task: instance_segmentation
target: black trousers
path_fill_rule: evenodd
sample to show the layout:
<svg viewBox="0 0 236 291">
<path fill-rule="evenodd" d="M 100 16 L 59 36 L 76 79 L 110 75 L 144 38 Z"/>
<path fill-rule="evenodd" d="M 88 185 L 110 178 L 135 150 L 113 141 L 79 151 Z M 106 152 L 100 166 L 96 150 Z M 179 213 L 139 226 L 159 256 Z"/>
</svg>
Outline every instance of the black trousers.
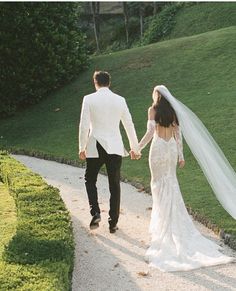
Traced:
<svg viewBox="0 0 236 291">
<path fill-rule="evenodd" d="M 110 204 L 109 219 L 108 219 L 110 226 L 115 226 L 118 221 L 120 209 L 120 172 L 122 161 L 122 156 L 113 154 L 108 154 L 101 145 L 97 141 L 97 149 L 99 154 L 99 158 L 87 158 L 86 162 L 85 183 L 89 201 L 90 208 L 90 212 L 92 216 L 96 213 L 100 213 L 100 210 L 98 202 L 98 197 L 96 184 L 97 180 L 98 173 L 101 167 L 105 164 L 106 166 L 108 176 L 110 195 Z"/>
</svg>

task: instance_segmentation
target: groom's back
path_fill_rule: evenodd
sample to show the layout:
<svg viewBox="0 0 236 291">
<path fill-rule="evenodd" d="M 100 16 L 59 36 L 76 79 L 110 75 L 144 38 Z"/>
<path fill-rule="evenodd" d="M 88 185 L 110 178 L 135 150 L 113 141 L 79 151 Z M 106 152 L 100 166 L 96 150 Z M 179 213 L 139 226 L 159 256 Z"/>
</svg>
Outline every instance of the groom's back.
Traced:
<svg viewBox="0 0 236 291">
<path fill-rule="evenodd" d="M 119 125 L 122 115 L 124 108 L 125 103 L 124 98 L 114 93 L 106 87 L 103 87 L 95 93 L 86 96 L 89 106 L 90 110 L 90 114 L 91 126 L 93 130 L 104 130 L 104 134 L 107 130 L 108 132 L 112 131 L 114 134 L 114 130 L 119 130 Z"/>
</svg>

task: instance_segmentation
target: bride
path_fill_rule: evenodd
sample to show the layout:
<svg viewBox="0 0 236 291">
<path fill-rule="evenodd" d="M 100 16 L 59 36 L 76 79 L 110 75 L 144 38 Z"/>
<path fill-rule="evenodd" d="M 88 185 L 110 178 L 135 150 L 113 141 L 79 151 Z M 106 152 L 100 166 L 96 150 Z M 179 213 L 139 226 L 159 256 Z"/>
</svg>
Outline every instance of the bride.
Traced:
<svg viewBox="0 0 236 291">
<path fill-rule="evenodd" d="M 236 180 L 232 181 L 234 172 L 221 151 L 205 127 L 192 111 L 171 95 L 169 91 L 164 85 L 154 87 L 153 96 L 153 105 L 149 108 L 148 113 L 147 131 L 139 144 L 141 151 L 153 138 L 149 155 L 149 162 L 151 174 L 151 187 L 153 203 L 150 226 L 151 239 L 151 243 L 146 253 L 146 257 L 151 267 L 155 267 L 163 271 L 183 271 L 190 270 L 202 267 L 228 263 L 234 261 L 234 258 L 226 256 L 219 252 L 220 246 L 202 236 L 193 223 L 186 209 L 181 193 L 176 175 L 176 166 L 178 162 L 180 168 L 183 168 L 185 163 L 183 153 L 182 132 L 190 148 L 200 165 L 219 200 L 225 208 L 232 216 L 236 217 L 236 207 L 235 188 L 231 188 L 232 193 L 226 191 Z M 218 177 L 224 185 L 219 185 Z M 226 175 L 221 174 L 224 170 Z M 196 144 L 196 136 L 198 140 Z"/>
</svg>

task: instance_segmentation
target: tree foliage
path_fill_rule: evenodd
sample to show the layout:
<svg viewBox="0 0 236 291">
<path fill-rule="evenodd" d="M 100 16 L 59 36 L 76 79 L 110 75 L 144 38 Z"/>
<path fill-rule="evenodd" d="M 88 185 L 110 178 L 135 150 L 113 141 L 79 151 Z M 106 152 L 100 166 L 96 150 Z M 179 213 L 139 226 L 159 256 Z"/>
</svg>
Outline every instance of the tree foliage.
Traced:
<svg viewBox="0 0 236 291">
<path fill-rule="evenodd" d="M 78 24 L 79 18 L 79 8 L 78 3 L 71 3 L 27 2 L 9 3 L 5 2 L 0 4 L 0 22 L 1 28 L 0 35 L 1 39 L 0 48 L 1 83 L 0 102 L 0 116 L 5 116 L 11 114 L 20 106 L 31 104 L 36 102 L 54 89 L 61 86 L 70 80 L 75 76 L 86 66 L 87 58 L 85 44 L 85 36 L 81 32 Z"/>
<path fill-rule="evenodd" d="M 143 40 L 143 44 L 148 44 L 156 42 L 168 35 L 169 35 L 171 31 L 175 24 L 174 16 L 175 16 L 178 10 L 178 9 L 182 7 L 182 3 L 175 3 L 167 6 L 159 13 L 158 14 L 148 18 L 146 24 L 147 28 L 144 34 Z"/>
</svg>

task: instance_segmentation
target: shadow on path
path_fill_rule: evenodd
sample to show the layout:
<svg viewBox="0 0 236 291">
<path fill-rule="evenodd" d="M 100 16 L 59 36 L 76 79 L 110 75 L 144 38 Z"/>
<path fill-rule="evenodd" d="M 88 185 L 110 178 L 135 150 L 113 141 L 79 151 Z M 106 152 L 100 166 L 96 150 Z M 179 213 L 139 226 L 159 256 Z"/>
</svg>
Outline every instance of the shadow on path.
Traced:
<svg viewBox="0 0 236 291">
<path fill-rule="evenodd" d="M 102 235 L 90 232 L 80 221 L 76 216 L 72 216 L 73 222 L 75 241 L 76 239 L 76 246 L 75 263 L 73 275 L 73 283 L 72 287 L 74 291 L 84 291 L 85 289 L 91 291 L 115 290 L 119 291 L 141 290 L 136 283 L 134 279 L 126 268 L 120 264 L 119 258 L 115 256 L 113 252 L 112 253 L 113 248 L 117 248 L 128 253 L 130 255 L 142 260 L 142 257 L 138 257 L 135 253 L 125 250 L 114 242 Z M 99 243 L 102 240 L 104 244 Z"/>
</svg>

